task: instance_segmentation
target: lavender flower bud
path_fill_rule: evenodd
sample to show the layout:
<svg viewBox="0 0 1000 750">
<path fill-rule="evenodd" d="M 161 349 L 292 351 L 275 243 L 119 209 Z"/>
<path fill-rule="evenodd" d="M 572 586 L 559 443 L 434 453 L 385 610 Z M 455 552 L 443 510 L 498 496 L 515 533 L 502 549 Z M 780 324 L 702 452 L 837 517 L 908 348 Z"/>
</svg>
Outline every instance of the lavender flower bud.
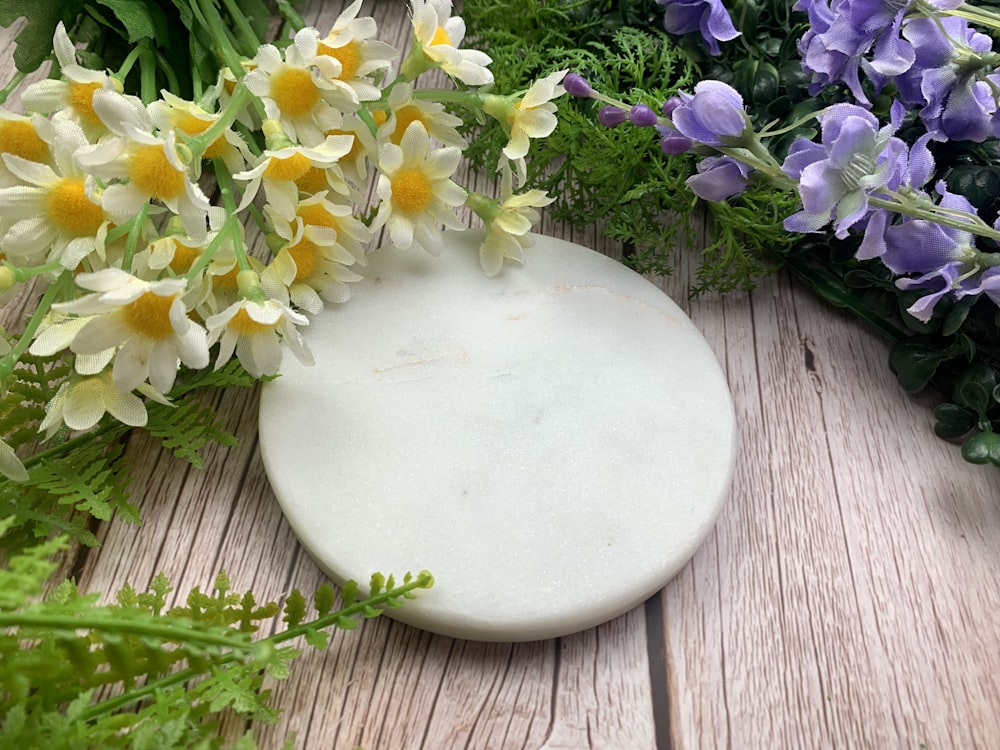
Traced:
<svg viewBox="0 0 1000 750">
<path fill-rule="evenodd" d="M 666 133 L 661 139 L 660 146 L 662 153 L 668 156 L 684 153 L 692 149 L 693 145 L 692 141 L 678 133 Z"/>
<path fill-rule="evenodd" d="M 670 118 L 675 110 L 682 104 L 681 98 L 677 96 L 672 96 L 663 103 L 662 108 L 663 115 L 668 118 Z"/>
<path fill-rule="evenodd" d="M 622 110 L 613 106 L 609 105 L 601 108 L 598 113 L 598 121 L 603 125 L 607 127 L 613 127 L 625 122 L 628 118 L 628 114 Z"/>
<path fill-rule="evenodd" d="M 629 113 L 629 119 L 632 125 L 643 127 L 652 126 L 658 123 L 658 118 L 655 112 L 650 108 L 643 104 L 637 104 L 632 107 Z"/>
<path fill-rule="evenodd" d="M 590 97 L 592 92 L 591 85 L 581 76 L 574 72 L 570 72 L 564 78 L 562 83 L 567 93 L 573 96 L 580 97 Z"/>
</svg>

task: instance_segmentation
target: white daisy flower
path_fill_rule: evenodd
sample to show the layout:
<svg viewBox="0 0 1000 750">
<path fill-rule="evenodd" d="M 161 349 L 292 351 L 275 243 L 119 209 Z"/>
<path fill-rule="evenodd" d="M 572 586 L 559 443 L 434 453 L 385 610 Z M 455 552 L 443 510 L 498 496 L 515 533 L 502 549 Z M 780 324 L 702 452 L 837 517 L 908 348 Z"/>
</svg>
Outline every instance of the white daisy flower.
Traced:
<svg viewBox="0 0 1000 750">
<path fill-rule="evenodd" d="M 420 122 L 414 122 L 407 129 L 399 145 L 389 143 L 382 147 L 379 160 L 380 174 L 376 190 L 381 200 L 377 214 L 372 224 L 373 231 L 387 224 L 392 243 L 402 250 L 415 244 L 434 254 L 440 251 L 441 236 L 440 225 L 456 229 L 464 226 L 451 209 L 465 202 L 467 192 L 449 179 L 457 169 L 462 153 L 460 149 L 451 146 L 430 152 L 430 136 Z"/>
<path fill-rule="evenodd" d="M 307 146 L 316 146 L 324 140 L 322 123 L 335 127 L 339 122 L 339 113 L 356 111 L 359 103 L 358 95 L 352 87 L 338 78 L 341 72 L 341 64 L 335 57 L 318 54 L 318 32 L 311 28 L 305 28 L 296 33 L 292 45 L 286 48 L 284 57 L 274 45 L 266 44 L 261 46 L 254 60 L 255 68 L 244 77 L 243 82 L 250 91 L 264 101 L 265 110 L 269 118 L 280 120 L 282 126 L 291 138 Z"/>
<path fill-rule="evenodd" d="M 424 70 L 434 67 L 439 67 L 450 76 L 467 85 L 477 86 L 493 83 L 493 74 L 487 67 L 493 60 L 481 51 L 457 49 L 466 33 L 465 22 L 459 17 L 451 17 L 452 0 L 411 0 L 411 17 L 414 33 L 415 47 L 401 67 L 401 72 L 411 80 Z"/>
<path fill-rule="evenodd" d="M 367 78 L 378 71 L 387 71 L 398 54 L 396 50 L 388 44 L 372 39 L 377 33 L 376 21 L 370 17 L 357 18 L 363 0 L 356 0 L 340 14 L 328 34 L 318 41 L 318 54 L 333 57 L 340 63 L 340 72 L 336 78 L 352 87 L 361 101 L 378 100 L 382 91 Z"/>
<path fill-rule="evenodd" d="M 122 180 L 104 188 L 101 200 L 103 206 L 117 223 L 123 223 L 137 215 L 150 200 L 157 200 L 180 217 L 187 232 L 193 236 L 204 236 L 210 204 L 178 153 L 176 134 L 172 129 L 164 136 L 153 135 L 154 126 L 145 108 L 138 99 L 99 90 L 94 96 L 94 107 L 114 135 L 76 153 L 76 160 L 83 169 L 101 179 Z"/>
<path fill-rule="evenodd" d="M 163 89 L 161 93 L 162 98 L 151 103 L 148 108 L 149 116 L 156 128 L 163 132 L 172 130 L 181 131 L 183 141 L 202 134 L 217 121 L 219 116 L 208 112 L 196 104 L 178 97 Z M 244 141 L 231 128 L 227 128 L 222 134 L 206 147 L 201 156 L 205 160 L 221 158 L 231 173 L 244 170 L 251 155 Z"/>
<path fill-rule="evenodd" d="M 358 263 L 364 265 L 366 261 L 363 245 L 370 241 L 371 231 L 353 215 L 349 206 L 336 204 L 327 200 L 324 193 L 302 200 L 298 207 L 294 224 L 279 217 L 272 217 L 276 234 L 286 241 L 261 277 L 264 290 L 271 296 L 293 304 L 309 313 L 316 314 L 323 309 L 322 299 L 332 302 L 343 302 L 351 298 L 348 284 L 363 278 L 346 267 Z"/>
<path fill-rule="evenodd" d="M 38 114 L 27 116 L 14 113 L 0 107 L 0 154 L 11 154 L 31 162 L 50 163 L 51 157 L 49 144 L 52 139 L 52 122 Z M 0 188 L 19 184 L 20 180 L 9 172 L 4 164 L 0 160 Z"/>
<path fill-rule="evenodd" d="M 106 413 L 123 424 L 134 427 L 141 427 L 147 425 L 148 415 L 144 401 L 133 393 L 119 390 L 107 372 L 96 375 L 65 382 L 46 406 L 46 415 L 39 426 L 39 432 L 46 432 L 46 440 L 52 437 L 64 426 L 75 431 L 85 431 L 94 427 Z M 137 388 L 140 392 L 154 400 L 164 404 L 170 403 L 163 395 L 146 383 L 141 383 Z"/>
<path fill-rule="evenodd" d="M 551 204 L 554 199 L 541 190 L 531 190 L 519 195 L 512 194 L 512 173 L 509 168 L 503 170 L 500 202 L 479 197 L 479 207 L 471 199 L 468 204 L 485 219 L 487 232 L 480 249 L 480 264 L 486 276 L 494 276 L 499 272 L 506 258 L 523 263 L 523 248 L 532 246 L 533 240 L 529 232 L 540 219 L 540 214 L 536 209 Z"/>
<path fill-rule="evenodd" d="M 206 320 L 210 345 L 220 341 L 220 349 L 215 368 L 219 369 L 230 360 L 234 352 L 242 366 L 253 376 L 258 377 L 275 375 L 279 370 L 282 358 L 282 344 L 287 345 L 294 355 L 304 364 L 310 365 L 314 362 L 313 358 L 296 326 L 308 326 L 308 319 L 277 300 L 271 299 L 261 302 L 242 299 Z"/>
<path fill-rule="evenodd" d="M 312 147 L 289 145 L 279 148 L 265 150 L 252 169 L 234 174 L 233 179 L 248 182 L 238 210 L 242 211 L 254 199 L 262 182 L 267 200 L 283 216 L 292 217 L 298 200 L 299 183 L 310 178 L 315 182 L 315 174 L 309 171 L 314 169 L 326 172 L 325 179 L 327 184 L 333 183 L 340 193 L 348 194 L 349 190 L 338 166 L 340 159 L 350 153 L 355 138 L 349 135 L 330 135 L 324 137 L 321 143 Z M 266 126 L 265 133 L 274 129 Z"/>
<path fill-rule="evenodd" d="M 510 139 L 503 149 L 503 155 L 515 164 L 521 182 L 525 177 L 524 157 L 528 154 L 530 138 L 544 138 L 551 134 L 557 125 L 556 106 L 551 100 L 564 94 L 565 90 L 561 84 L 567 70 L 555 72 L 534 82 L 521 98 L 492 95 L 484 95 L 484 111 L 498 120 Z"/>
<path fill-rule="evenodd" d="M 467 143 L 455 127 L 462 124 L 461 118 L 446 112 L 443 103 L 413 98 L 413 85 L 408 83 L 399 83 L 391 90 L 387 103 L 391 113 L 384 124 L 379 129 L 380 138 L 398 145 L 411 122 L 420 122 L 431 136 L 446 145 L 466 149 Z"/>
<path fill-rule="evenodd" d="M 290 219 L 268 210 L 268 214 L 277 235 L 287 242 L 291 241 L 296 230 L 295 225 L 300 222 L 310 238 L 321 244 L 328 245 L 337 244 L 353 261 L 343 260 L 348 264 L 355 262 L 361 265 L 367 265 L 365 249 L 372 239 L 372 231 L 361 221 L 354 216 L 351 206 L 331 201 L 325 192 L 303 198 L 296 207 L 294 216 Z"/>
<path fill-rule="evenodd" d="M 94 354 L 117 347 L 112 371 L 116 387 L 121 391 L 130 392 L 147 379 L 156 390 L 165 393 L 172 389 L 179 363 L 195 368 L 207 367 L 209 356 L 205 331 L 189 318 L 182 297 L 185 290 L 185 281 L 181 279 L 166 279 L 150 282 L 135 277 L 121 269 L 110 268 L 93 273 L 81 273 L 76 276 L 76 283 L 83 288 L 95 292 L 72 301 L 54 304 L 52 309 L 61 312 L 95 316 L 75 334 L 70 348 L 76 354 Z"/>
<path fill-rule="evenodd" d="M 5 252 L 23 259 L 46 257 L 51 261 L 58 260 L 66 269 L 73 269 L 85 258 L 101 248 L 108 228 L 109 218 L 103 207 L 88 195 L 86 175 L 76 164 L 75 155 L 90 144 L 80 126 L 70 119 L 53 121 L 51 153 L 55 168 L 11 154 L 4 154 L 3 161 L 10 173 L 22 181 L 21 185 L 0 189 L 0 215 L 12 222 L 2 241 Z"/>
<path fill-rule="evenodd" d="M 94 108 L 93 98 L 96 91 L 104 90 L 121 93 L 123 87 L 119 81 L 103 72 L 87 69 L 77 63 L 75 48 L 61 20 L 57 25 L 53 40 L 53 47 L 61 72 L 62 80 L 50 79 L 35 82 L 28 86 L 21 95 L 22 106 L 28 111 L 46 113 L 65 112 L 85 128 L 88 134 L 95 135 L 105 132 L 105 125 Z"/>
</svg>

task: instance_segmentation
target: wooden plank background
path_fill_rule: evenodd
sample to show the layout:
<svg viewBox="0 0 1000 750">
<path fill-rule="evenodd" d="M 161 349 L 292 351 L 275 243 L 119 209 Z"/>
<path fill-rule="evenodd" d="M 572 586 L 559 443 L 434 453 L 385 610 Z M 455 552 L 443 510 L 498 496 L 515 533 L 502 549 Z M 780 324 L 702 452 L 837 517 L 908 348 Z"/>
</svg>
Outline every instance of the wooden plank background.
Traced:
<svg viewBox="0 0 1000 750">
<path fill-rule="evenodd" d="M 284 710 L 279 725 L 257 729 L 263 747 L 277 747 L 290 731 L 301 748 L 610 748 L 991 748 L 1000 736 L 1000 581 L 1000 473 L 963 464 L 956 448 L 932 436 L 932 400 L 904 395 L 887 369 L 887 345 L 875 335 L 817 300 L 782 274 L 763 280 L 755 291 L 687 300 L 695 253 L 680 253 L 675 275 L 655 281 L 691 314 L 725 368 L 736 404 L 741 441 L 732 496 L 711 536 L 681 573 L 642 607 L 586 632 L 546 641 L 516 644 L 467 642 L 431 635 L 382 618 L 366 622 L 355 632 L 335 634 L 326 652 L 308 651 L 295 662 L 290 680 L 275 684 L 275 700 Z M 83 590 L 114 591 L 127 582 L 140 587 L 164 570 L 181 600 L 193 586 L 209 588 L 218 570 L 226 569 L 237 591 L 253 587 L 259 598 L 283 598 L 294 586 L 309 592 L 325 580 L 284 522 L 260 462 L 257 435 L 257 389 L 219 394 L 212 403 L 240 441 L 239 448 L 210 447 L 203 471 L 178 462 L 141 434 L 129 439 L 134 491 L 145 523 L 140 529 L 114 521 L 97 529 L 103 547 L 66 559 Z M 365 6 L 380 21 L 382 40 L 405 48 L 409 35 L 405 3 L 381 2 Z M 546 219 L 539 231 L 615 255 L 621 250 L 597 232 L 555 225 Z M 311 0 L 303 5 L 303 18 L 325 32 L 343 3 Z M 0 59 L 9 74 L 13 27 L 0 36 Z M 483 177 L 469 176 L 479 190 L 488 189 Z"/>
</svg>

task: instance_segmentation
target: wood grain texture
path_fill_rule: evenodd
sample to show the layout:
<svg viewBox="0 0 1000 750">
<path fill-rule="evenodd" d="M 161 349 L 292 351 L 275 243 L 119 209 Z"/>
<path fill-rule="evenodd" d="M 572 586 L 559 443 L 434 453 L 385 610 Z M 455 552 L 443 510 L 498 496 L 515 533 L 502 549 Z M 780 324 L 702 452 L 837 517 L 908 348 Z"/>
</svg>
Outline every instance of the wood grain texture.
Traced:
<svg viewBox="0 0 1000 750">
<path fill-rule="evenodd" d="M 292 732 L 301 748 L 566 748 L 922 748 L 990 748 L 1000 734 L 1000 583 L 996 574 L 1000 536 L 1000 473 L 963 464 L 956 448 L 932 437 L 930 400 L 903 395 L 887 368 L 887 344 L 780 275 L 764 280 L 754 292 L 686 299 L 696 270 L 696 252 L 679 252 L 674 276 L 655 281 L 685 308 L 706 336 L 728 375 L 742 437 L 732 495 L 712 534 L 687 567 L 646 605 L 597 628 L 564 638 L 517 644 L 467 642 L 431 635 L 383 618 L 364 622 L 356 632 L 334 633 L 327 651 L 304 650 L 288 680 L 273 684 L 275 703 L 284 710 L 279 724 L 255 728 L 263 748 L 277 747 Z M 127 583 L 142 587 L 160 570 L 172 579 L 178 601 L 196 586 L 209 589 L 218 570 L 226 569 L 237 591 L 253 587 L 259 599 L 282 599 L 295 587 L 311 592 L 326 579 L 298 544 L 281 514 L 262 467 L 257 436 L 257 388 L 205 396 L 241 445 L 208 447 L 202 471 L 178 461 L 141 433 L 129 439 L 134 494 L 145 522 L 140 529 L 115 520 L 98 528 L 102 548 L 67 560 L 84 590 L 112 592 Z M 405 2 L 369 3 L 387 41 L 404 47 L 409 34 Z M 594 229 L 572 229 L 545 219 L 539 231 L 619 256 L 620 249 Z M 322 29 L 333 21 L 344 3 L 313 0 L 302 5 L 303 18 Z M 8 69 L 12 29 L 0 35 L 0 63 Z M 487 176 L 470 176 L 467 184 L 484 193 L 496 189 Z M 17 321 L 26 296 L 5 310 L 4 322 Z M 231 720 L 226 732 L 237 737 L 245 727 Z"/>
</svg>

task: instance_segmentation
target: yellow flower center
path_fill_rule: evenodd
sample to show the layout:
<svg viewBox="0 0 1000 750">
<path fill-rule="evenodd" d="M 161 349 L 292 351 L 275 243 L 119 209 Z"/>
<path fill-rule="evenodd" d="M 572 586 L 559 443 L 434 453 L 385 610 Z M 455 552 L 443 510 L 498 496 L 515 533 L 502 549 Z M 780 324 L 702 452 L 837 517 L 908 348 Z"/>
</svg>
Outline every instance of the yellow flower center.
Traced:
<svg viewBox="0 0 1000 750">
<path fill-rule="evenodd" d="M 323 190 L 329 189 L 328 181 L 326 175 L 326 170 L 316 167 L 310 167 L 302 176 L 295 180 L 295 184 L 301 192 L 309 194 L 315 194 Z"/>
<path fill-rule="evenodd" d="M 93 98 L 94 92 L 102 88 L 102 84 L 98 82 L 88 83 L 70 82 L 68 93 L 68 103 L 80 116 L 86 122 L 93 125 L 103 124 L 93 107 Z"/>
<path fill-rule="evenodd" d="M 170 162 L 162 145 L 140 145 L 133 150 L 129 159 L 129 176 L 133 185 L 146 194 L 163 201 L 173 200 L 185 191 L 185 174 Z"/>
<path fill-rule="evenodd" d="M 321 42 L 318 44 L 318 53 L 332 57 L 336 59 L 340 62 L 342 69 L 341 74 L 337 79 L 347 81 L 354 78 L 361 62 L 361 56 L 360 43 L 356 41 L 352 41 L 347 44 L 340 47 L 331 47 Z"/>
<path fill-rule="evenodd" d="M 177 274 L 182 274 L 190 270 L 194 263 L 201 256 L 201 249 L 196 247 L 192 247 L 175 240 L 174 242 L 175 248 L 174 253 L 169 265 L 172 271 Z"/>
<path fill-rule="evenodd" d="M 383 110 L 374 110 L 370 113 L 373 120 L 377 127 L 381 127 L 388 119 L 388 113 Z"/>
<path fill-rule="evenodd" d="M 445 45 L 452 46 L 452 42 L 450 37 L 446 30 L 442 26 L 438 26 L 430 42 L 430 46 L 442 44 Z"/>
<path fill-rule="evenodd" d="M 271 76 L 270 86 L 271 92 L 271 97 L 281 112 L 292 117 L 299 117 L 310 113 L 319 101 L 319 91 L 315 85 L 312 73 L 305 69 L 292 67 L 285 65 Z"/>
<path fill-rule="evenodd" d="M 400 171 L 391 182 L 392 200 L 395 208 L 406 214 L 414 214 L 422 212 L 430 202 L 432 195 L 431 183 L 421 169 L 406 169 Z"/>
<path fill-rule="evenodd" d="M 282 181 L 294 181 L 300 179 L 312 166 L 310 160 L 299 152 L 295 152 L 289 157 L 271 157 L 264 172 L 264 176 L 271 180 Z"/>
<path fill-rule="evenodd" d="M 316 270 L 320 252 L 316 245 L 308 239 L 303 238 L 293 246 L 285 248 L 296 265 L 296 274 L 294 280 L 296 283 L 302 281 L 312 276 Z"/>
<path fill-rule="evenodd" d="M 189 135 L 199 135 L 209 128 L 209 126 L 213 124 L 211 120 L 205 120 L 196 116 L 191 113 L 183 113 L 181 117 L 177 118 L 175 125 L 176 128 L 183 131 Z M 201 157 L 205 159 L 212 159 L 220 155 L 225 145 L 225 139 L 221 136 L 207 146 Z"/>
<path fill-rule="evenodd" d="M 230 290 L 235 290 L 237 287 L 237 278 L 239 271 L 239 266 L 234 266 L 230 271 L 225 274 L 213 276 L 213 287 L 217 289 Z"/>
<path fill-rule="evenodd" d="M 244 308 L 240 308 L 229 322 L 228 327 L 235 331 L 238 335 L 255 335 L 269 331 L 274 329 L 274 325 L 263 324 L 256 321 L 248 314 Z"/>
<path fill-rule="evenodd" d="M 413 122 L 420 122 L 429 130 L 422 111 L 417 107 L 413 105 L 407 105 L 396 111 L 396 127 L 391 137 L 391 141 L 398 146 L 408 126 Z"/>
<path fill-rule="evenodd" d="M 86 196 L 84 189 L 84 180 L 80 178 L 62 178 L 49 190 L 46 208 L 51 221 L 67 234 L 77 237 L 94 236 L 106 218 L 102 207 L 94 203 Z"/>
<path fill-rule="evenodd" d="M 308 204 L 299 206 L 297 213 L 302 219 L 304 224 L 331 228 L 336 231 L 338 230 L 338 222 L 336 217 L 320 204 Z"/>
<path fill-rule="evenodd" d="M 48 147 L 45 141 L 41 139 L 32 123 L 26 120 L 6 120 L 0 122 L 0 153 L 7 153 L 14 154 L 30 161 L 39 162 L 45 159 L 48 154 Z"/>
<path fill-rule="evenodd" d="M 124 306 L 125 319 L 130 328 L 148 338 L 155 340 L 161 340 L 172 335 L 174 331 L 169 316 L 170 309 L 177 295 L 163 296 L 150 291 L 145 293 L 132 302 Z"/>
</svg>

